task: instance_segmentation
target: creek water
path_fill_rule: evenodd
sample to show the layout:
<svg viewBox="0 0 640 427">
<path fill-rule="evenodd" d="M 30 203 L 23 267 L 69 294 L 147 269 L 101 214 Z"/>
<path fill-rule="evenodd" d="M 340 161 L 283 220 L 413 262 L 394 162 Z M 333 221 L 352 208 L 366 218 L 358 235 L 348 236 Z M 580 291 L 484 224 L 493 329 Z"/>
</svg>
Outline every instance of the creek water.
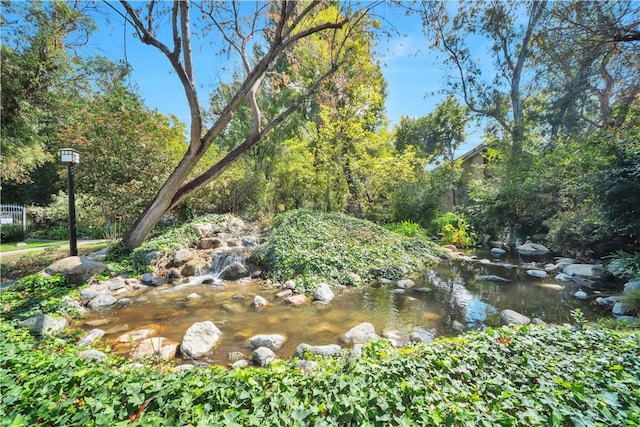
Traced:
<svg viewBox="0 0 640 427">
<path fill-rule="evenodd" d="M 389 286 L 338 289 L 334 300 L 327 305 L 312 303 L 296 307 L 287 305 L 274 296 L 280 289 L 265 287 L 255 280 L 226 281 L 216 280 L 172 287 L 167 285 L 151 289 L 134 298 L 134 304 L 92 314 L 85 321 L 101 319 L 108 323 L 99 327 L 107 331 L 106 338 L 120 354 L 127 355 L 131 350 L 131 344 L 116 344 L 117 338 L 126 331 L 152 324 L 160 329 L 159 335 L 180 343 L 185 332 L 193 323 L 211 319 L 223 333 L 220 343 L 208 357 L 198 362 L 213 364 L 227 364 L 227 353 L 239 351 L 250 357 L 251 349 L 246 346 L 246 339 L 257 334 L 279 334 L 287 337 L 286 344 L 275 354 L 282 358 L 290 357 L 299 344 L 322 345 L 340 343 L 341 335 L 362 322 L 371 322 L 380 336 L 385 333 L 408 334 L 415 330 L 422 333 L 449 336 L 457 334 L 461 325 L 467 328 L 482 328 L 487 325 L 497 325 L 499 312 L 504 309 L 514 310 L 531 318 L 538 317 L 548 323 L 563 323 L 570 320 L 570 311 L 579 307 L 588 319 L 598 315 L 589 303 L 572 296 L 580 287 L 572 282 L 559 283 L 554 280 L 554 272 L 544 279 L 527 276 L 526 271 L 534 260 L 539 265 L 548 260 L 516 257 L 493 259 L 490 252 L 471 253 L 484 261 L 443 261 L 416 280 L 416 286 L 401 293 Z M 271 305 L 258 312 L 250 305 L 256 295 L 264 297 Z M 510 281 L 505 283 L 496 283 L 478 280 L 479 275 L 498 275 Z M 80 327 L 89 331 L 92 327 L 86 323 Z M 215 277 L 215 271 L 208 278 Z"/>
</svg>

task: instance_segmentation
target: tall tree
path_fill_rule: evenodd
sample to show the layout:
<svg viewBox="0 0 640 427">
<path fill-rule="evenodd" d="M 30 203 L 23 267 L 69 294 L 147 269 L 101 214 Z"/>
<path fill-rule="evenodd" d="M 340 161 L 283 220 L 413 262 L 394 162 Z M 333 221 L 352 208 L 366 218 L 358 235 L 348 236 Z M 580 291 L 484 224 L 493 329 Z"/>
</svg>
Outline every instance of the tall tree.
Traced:
<svg viewBox="0 0 640 427">
<path fill-rule="evenodd" d="M 89 20 L 80 12 L 73 9 L 66 2 L 56 1 L 49 3 L 38 3 L 2 2 L 1 79 L 2 83 L 1 100 L 2 164 L 1 175 L 3 181 L 28 182 L 32 171 L 51 159 L 47 146 L 57 125 L 64 121 L 65 113 L 64 104 L 85 79 L 78 79 L 78 65 L 69 54 L 70 48 L 83 42 L 93 27 Z"/>
<path fill-rule="evenodd" d="M 183 126 L 174 118 L 168 118 L 155 111 L 149 111 L 139 97 L 119 82 L 103 93 L 96 94 L 74 113 L 73 120 L 60 128 L 56 138 L 60 146 L 71 142 L 82 154 L 83 160 L 77 167 L 77 191 L 101 201 L 100 205 L 103 219 L 132 221 L 142 212 L 162 183 L 170 173 L 173 165 L 179 158 L 186 145 Z"/>
<path fill-rule="evenodd" d="M 544 85 L 550 103 L 546 108 L 552 142 L 562 135 L 575 135 L 581 132 L 621 125 L 625 122 L 629 107 L 640 92 L 640 3 L 631 1 L 597 2 L 568 1 L 553 3 L 547 20 L 540 34 L 536 51 L 537 61 L 541 69 L 540 80 Z"/>
<path fill-rule="evenodd" d="M 426 158 L 429 162 L 433 162 L 440 158 L 450 165 L 454 162 L 456 151 L 465 140 L 466 136 L 466 126 L 469 120 L 468 107 L 461 105 L 454 96 L 449 95 L 445 100 L 437 104 L 435 110 L 426 116 L 413 119 L 408 117 L 402 117 L 399 125 L 396 129 L 396 148 L 403 149 L 410 145 L 415 147 L 421 155 Z"/>
<path fill-rule="evenodd" d="M 367 8 L 352 8 L 349 4 L 341 3 L 341 11 L 320 21 L 314 18 L 328 5 L 323 2 L 297 2 L 284 0 L 276 3 L 213 2 L 194 5 L 186 0 L 167 3 L 151 2 L 143 4 L 121 1 L 121 14 L 135 29 L 142 42 L 157 49 L 165 55 L 183 86 L 191 113 L 189 146 L 181 160 L 148 207 L 124 236 L 123 242 L 126 246 L 135 247 L 141 243 L 164 213 L 177 206 L 195 191 L 213 180 L 258 142 L 271 130 L 279 125 L 313 94 L 324 80 L 335 72 L 349 55 L 346 40 L 359 30 L 358 23 L 367 12 Z M 210 31 L 212 36 L 225 42 L 225 51 L 236 56 L 242 65 L 243 74 L 233 96 L 215 118 L 211 126 L 205 126 L 197 88 L 193 60 L 192 35 L 198 33 L 193 31 L 192 17 L 203 33 Z M 299 96 L 285 109 L 274 116 L 265 116 L 257 101 L 266 75 L 283 55 L 292 55 L 292 47 L 309 36 L 321 33 L 331 42 L 330 56 L 317 65 L 318 73 L 314 80 L 291 82 L 299 90 Z M 243 140 L 214 165 L 195 178 L 188 179 L 190 173 L 224 131 L 236 111 L 245 103 L 252 107 L 252 128 Z M 256 46 L 262 47 L 261 54 L 255 59 L 249 55 Z M 192 13 L 194 6 L 198 11 Z"/>
<path fill-rule="evenodd" d="M 423 21 L 427 32 L 433 39 L 432 47 L 444 53 L 446 62 L 452 66 L 454 70 L 450 83 L 453 90 L 459 92 L 470 111 L 493 120 L 508 136 L 512 152 L 516 156 L 522 151 L 526 137 L 527 121 L 526 102 L 525 97 L 532 82 L 527 70 L 531 64 L 533 43 L 547 7 L 547 1 L 514 2 L 496 1 L 462 2 L 452 17 L 449 8 L 450 3 L 445 1 L 425 2 L 423 9 Z M 488 44 L 494 68 L 482 66 L 486 56 L 468 46 L 470 40 L 475 40 L 477 45 Z"/>
</svg>

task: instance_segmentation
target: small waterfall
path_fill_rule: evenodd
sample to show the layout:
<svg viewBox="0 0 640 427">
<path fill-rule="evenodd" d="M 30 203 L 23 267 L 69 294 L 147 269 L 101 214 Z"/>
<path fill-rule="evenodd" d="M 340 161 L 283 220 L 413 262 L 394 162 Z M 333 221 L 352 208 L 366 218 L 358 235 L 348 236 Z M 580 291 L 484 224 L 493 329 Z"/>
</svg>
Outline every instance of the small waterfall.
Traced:
<svg viewBox="0 0 640 427">
<path fill-rule="evenodd" d="M 230 280 L 237 280 L 249 275 L 249 269 L 247 265 L 245 256 L 239 251 L 230 251 L 213 254 L 212 256 L 211 263 L 211 274 L 215 279 Z"/>
</svg>

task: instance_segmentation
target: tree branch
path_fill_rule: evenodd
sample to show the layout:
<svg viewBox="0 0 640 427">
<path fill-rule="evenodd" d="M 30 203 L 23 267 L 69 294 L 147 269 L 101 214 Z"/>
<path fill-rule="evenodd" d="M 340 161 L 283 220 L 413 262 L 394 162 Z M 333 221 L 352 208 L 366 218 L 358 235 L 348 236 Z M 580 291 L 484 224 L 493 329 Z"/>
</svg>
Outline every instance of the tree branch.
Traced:
<svg viewBox="0 0 640 427">
<path fill-rule="evenodd" d="M 284 121 L 307 99 L 316 91 L 327 78 L 334 74 L 339 67 L 341 63 L 335 63 L 303 94 L 298 97 L 289 107 L 272 120 L 262 129 L 256 133 L 251 133 L 248 137 L 208 170 L 181 187 L 171 201 L 170 209 L 173 209 L 198 189 L 204 185 L 212 181 L 219 176 L 237 159 L 259 142 L 266 134 Z"/>
</svg>

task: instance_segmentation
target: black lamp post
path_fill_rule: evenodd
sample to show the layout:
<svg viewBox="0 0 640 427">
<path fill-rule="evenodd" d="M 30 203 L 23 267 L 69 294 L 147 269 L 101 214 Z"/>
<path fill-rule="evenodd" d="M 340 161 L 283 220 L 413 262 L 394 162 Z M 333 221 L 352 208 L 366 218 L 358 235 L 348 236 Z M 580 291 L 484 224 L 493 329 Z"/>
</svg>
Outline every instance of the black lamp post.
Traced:
<svg viewBox="0 0 640 427">
<path fill-rule="evenodd" d="M 77 239 L 76 222 L 75 205 L 74 182 L 74 165 L 79 164 L 79 152 L 70 148 L 63 148 L 60 150 L 61 162 L 67 165 L 68 169 L 68 191 L 69 213 L 69 230 L 70 252 L 70 256 L 77 256 L 78 252 L 77 247 Z"/>
</svg>

